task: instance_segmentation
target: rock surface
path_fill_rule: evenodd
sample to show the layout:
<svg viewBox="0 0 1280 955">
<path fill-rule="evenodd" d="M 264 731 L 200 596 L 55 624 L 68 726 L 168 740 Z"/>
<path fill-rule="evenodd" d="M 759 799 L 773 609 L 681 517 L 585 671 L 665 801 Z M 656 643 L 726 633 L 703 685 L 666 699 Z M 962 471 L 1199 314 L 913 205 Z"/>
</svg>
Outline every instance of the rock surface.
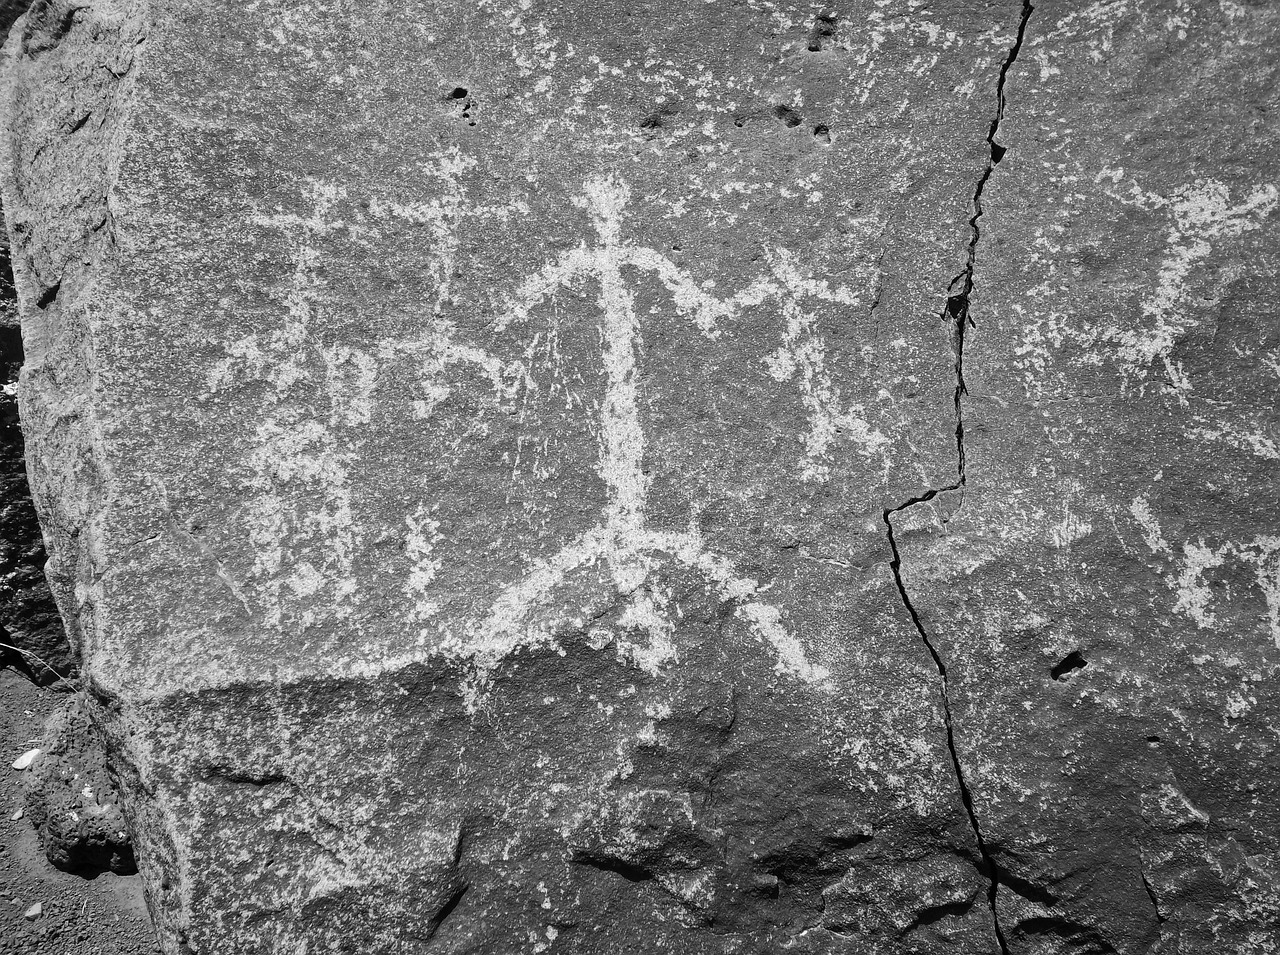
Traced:
<svg viewBox="0 0 1280 955">
<path fill-rule="evenodd" d="M 42 685 L 50 685 L 76 672 L 77 661 L 43 572 L 47 554 L 29 488 L 16 393 L 22 358 L 21 336 L 17 325 L 5 325 L 0 316 L 0 661 L 18 668 Z M 5 277 L 0 267 L 0 310 L 16 300 L 16 296 L 5 302 Z"/>
<path fill-rule="evenodd" d="M 997 906 L 1011 951 L 1270 952 L 1280 947 L 1280 691 L 1279 323 L 1272 304 L 1280 293 L 1280 129 L 1273 114 L 1280 82 L 1280 7 L 1274 4 L 1112 5 L 1083 8 L 1040 6 L 1006 91 L 1011 104 L 999 133 L 1008 153 L 984 191 L 971 326 L 965 337 L 965 487 L 895 517 L 907 593 L 948 669 L 958 751 L 1001 883 Z"/>
<path fill-rule="evenodd" d="M 39 752 L 24 775 L 26 813 L 36 830 L 47 859 L 54 867 L 90 877 L 106 871 L 129 876 L 137 871 L 131 843 L 112 779 L 106 771 L 105 755 L 97 727 L 88 716 L 89 705 L 82 694 L 70 697 L 48 720 Z"/>
<path fill-rule="evenodd" d="M 24 457 L 24 442 L 18 414 L 16 391 L 23 353 L 7 229 L 0 231 L 0 664 L 18 668 L 42 685 L 52 684 L 74 672 L 78 661 L 68 640 L 43 572 L 46 555 L 41 530 L 30 495 Z M 25 8 L 26 3 L 0 0 L 0 37 L 5 36 Z"/>
<path fill-rule="evenodd" d="M 27 353 L 21 392 L 55 593 L 85 662 L 90 718 L 105 738 L 166 952 L 1267 952 L 1280 904 L 1274 727 L 1280 546 L 1275 539 L 1276 249 L 1275 4 L 858 2 L 834 4 L 261 3 L 44 0 L 6 47 L 7 212 Z"/>
<path fill-rule="evenodd" d="M 25 810 L 24 773 L 10 770 L 11 761 L 23 751 L 41 745 L 44 725 L 66 697 L 49 689 L 35 686 L 29 679 L 11 669 L 0 671 L 0 738 L 8 742 L 0 770 L 0 952 L 11 955 L 153 955 L 158 949 L 143 896 L 140 875 L 122 876 L 107 872 L 90 879 L 51 867 Z M 36 902 L 42 906 L 42 916 L 32 921 L 23 915 Z"/>
</svg>

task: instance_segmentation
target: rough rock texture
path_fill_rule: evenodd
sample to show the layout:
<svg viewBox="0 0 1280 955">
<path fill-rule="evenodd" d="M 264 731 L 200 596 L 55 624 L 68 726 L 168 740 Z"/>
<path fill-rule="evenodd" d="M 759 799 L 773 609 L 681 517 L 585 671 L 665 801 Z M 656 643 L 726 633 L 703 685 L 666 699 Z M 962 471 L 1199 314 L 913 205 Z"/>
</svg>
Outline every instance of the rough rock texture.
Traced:
<svg viewBox="0 0 1280 955">
<path fill-rule="evenodd" d="M 29 490 L 16 395 L 18 374 L 22 363 L 22 346 L 18 326 L 0 324 L 0 435 L 0 661 L 19 668 L 43 686 L 74 673 L 77 663 L 43 572 L 46 556 L 41 531 Z M 0 296 L 4 295 L 4 276 L 0 272 Z M 7 304 L 0 298 L 0 310 Z"/>
<path fill-rule="evenodd" d="M 1275 114 L 1280 78 L 1280 7 L 1275 4 L 1037 5 L 1016 70 L 1010 72 L 1000 142 L 1009 151 L 983 191 L 974 293 L 964 355 L 965 488 L 894 516 L 905 586 L 924 630 L 946 663 L 958 751 L 1000 884 L 997 908 L 1011 951 L 1273 952 L 1280 948 L 1280 692 L 1280 508 L 1277 504 L 1280 256 L 1280 133 Z"/>
<path fill-rule="evenodd" d="M 104 751 L 95 725 L 90 720 L 85 698 L 76 694 L 49 718 L 38 756 L 24 776 L 26 811 L 39 835 L 41 845 L 50 863 L 62 870 L 90 875 L 106 871 L 127 875 L 137 871 L 126 825 L 113 782 L 106 771 Z"/>
<path fill-rule="evenodd" d="M 155 955 L 158 949 L 148 914 L 140 875 L 123 876 L 108 872 L 90 878 L 62 871 L 51 866 L 26 813 L 24 778 L 30 771 L 14 771 L 10 764 L 14 757 L 42 743 L 44 722 L 65 702 L 65 697 L 35 685 L 13 669 L 0 672 L 0 739 L 5 741 L 4 760 L 0 764 L 0 951 L 7 955 Z M 27 918 L 25 914 L 37 902 L 43 910 L 38 918 Z"/>
<path fill-rule="evenodd" d="M 7 229 L 0 236 L 0 664 L 18 668 L 44 686 L 72 673 L 77 663 L 43 573 L 46 556 L 41 531 L 28 486 L 16 393 L 23 354 Z M 0 36 L 6 35 L 26 4 L 0 1 Z"/>
<path fill-rule="evenodd" d="M 78 648 L 166 951 L 737 952 L 1266 952 L 1278 911 L 1273 681 L 1278 654 L 1275 508 L 1275 128 L 1277 6 L 1165 2 L 776 4 L 320 3 L 38 2 L 7 48 L 7 212 L 27 351 L 21 391 L 54 589 Z"/>
</svg>

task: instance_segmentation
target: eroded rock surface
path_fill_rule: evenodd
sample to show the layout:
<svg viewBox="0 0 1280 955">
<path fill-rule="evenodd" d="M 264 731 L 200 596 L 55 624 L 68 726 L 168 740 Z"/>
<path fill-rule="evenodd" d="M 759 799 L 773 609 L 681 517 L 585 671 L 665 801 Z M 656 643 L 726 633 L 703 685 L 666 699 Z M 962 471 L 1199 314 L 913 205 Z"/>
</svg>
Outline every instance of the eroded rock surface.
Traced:
<svg viewBox="0 0 1280 955">
<path fill-rule="evenodd" d="M 46 556 L 43 538 L 29 489 L 24 456 L 24 441 L 19 418 L 16 391 L 23 353 L 7 229 L 0 231 L 0 331 L 0 663 L 18 668 L 41 685 L 54 684 L 74 671 L 78 660 L 68 641 L 43 572 Z M 26 2 L 0 1 L 0 35 L 5 37 L 26 6 Z"/>
<path fill-rule="evenodd" d="M 57 868 L 91 877 L 104 871 L 130 875 L 137 871 L 131 843 L 114 784 L 106 768 L 105 753 L 99 731 L 89 715 L 89 703 L 78 693 L 55 712 L 48 722 L 38 755 L 24 777 L 27 812 L 39 835 L 47 859 Z"/>
<path fill-rule="evenodd" d="M 1275 7 L 1196 4 L 650 4 L 255 4 L 53 0 L 36 5 L 7 49 L 8 213 L 28 357 L 21 392 L 51 554 L 49 575 L 77 645 L 167 951 L 848 952 L 1264 951 L 1276 907 L 1274 745 L 1274 424 L 1274 126 Z"/>
<path fill-rule="evenodd" d="M 45 547 L 29 488 L 16 392 L 22 357 L 21 337 L 17 325 L 6 325 L 0 315 L 0 503 L 0 661 L 16 667 L 42 685 L 54 684 L 75 671 L 77 660 L 66 634 L 43 571 L 46 558 Z M 0 309 L 4 308 L 5 279 L 0 259 Z"/>
</svg>

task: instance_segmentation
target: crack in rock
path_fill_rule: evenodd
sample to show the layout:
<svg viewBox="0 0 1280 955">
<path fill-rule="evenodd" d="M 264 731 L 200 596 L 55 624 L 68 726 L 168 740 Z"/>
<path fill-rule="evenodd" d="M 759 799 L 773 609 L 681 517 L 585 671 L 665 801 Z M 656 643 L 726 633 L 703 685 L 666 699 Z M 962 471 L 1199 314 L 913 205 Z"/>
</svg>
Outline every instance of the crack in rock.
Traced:
<svg viewBox="0 0 1280 955">
<path fill-rule="evenodd" d="M 980 855 L 982 875 L 988 880 L 988 902 L 994 931 L 1002 955 L 1010 955 L 997 910 L 997 897 L 1000 884 L 999 870 L 986 845 L 974 806 L 971 792 L 957 751 L 946 664 L 926 630 L 908 594 L 901 573 L 901 556 L 896 543 L 891 515 L 897 512 L 928 501 L 944 491 L 960 489 L 959 483 L 946 488 L 934 489 L 895 508 L 887 509 L 883 512 L 891 554 L 890 566 L 900 598 L 907 611 L 939 674 L 947 746 L 963 805 Z"/>
<path fill-rule="evenodd" d="M 986 186 L 995 168 L 1002 160 L 1007 151 L 996 139 L 1006 108 L 1005 86 L 1008 74 L 1019 56 L 1034 6 L 1027 0 L 1023 0 L 1021 14 L 1014 42 L 999 72 L 996 91 L 997 108 L 988 130 L 986 140 L 989 150 L 989 158 L 975 188 L 973 199 L 973 214 L 969 220 L 970 234 L 965 267 L 950 283 L 941 319 L 953 325 L 956 383 L 954 397 L 958 467 L 958 484 L 964 485 L 966 477 L 962 399 L 967 393 L 964 375 L 964 349 L 966 328 L 974 326 L 969 312 L 971 294 L 973 290 L 977 246 L 981 235 L 979 222 L 984 212 L 982 202 Z"/>
<path fill-rule="evenodd" d="M 952 324 L 956 382 L 954 396 L 956 424 L 957 480 L 951 485 L 932 489 L 893 508 L 886 508 L 883 513 L 891 555 L 890 566 L 900 598 L 909 615 L 937 670 L 939 677 L 948 750 L 961 798 L 980 857 L 982 874 L 988 881 L 987 899 L 992 921 L 992 926 L 1001 955 L 1010 955 L 1010 949 L 1000 921 L 997 902 L 1001 881 L 1001 872 L 987 846 L 975 808 L 970 787 L 957 751 L 946 664 L 923 624 L 906 588 L 901 571 L 902 559 L 896 541 L 892 520 L 892 514 L 932 500 L 942 492 L 965 489 L 966 466 L 962 401 L 967 392 L 964 374 L 964 346 L 966 329 L 974 324 L 969 314 L 971 293 L 973 289 L 977 246 L 981 236 L 979 221 L 983 214 L 982 196 L 990 177 L 1008 150 L 996 140 L 1006 107 L 1005 86 L 1008 75 L 1021 50 L 1034 5 L 1023 0 L 1016 37 L 1000 69 L 996 91 L 997 107 L 986 137 L 990 156 L 974 190 L 973 214 L 969 220 L 970 236 L 965 267 L 951 282 L 941 319 Z"/>
</svg>

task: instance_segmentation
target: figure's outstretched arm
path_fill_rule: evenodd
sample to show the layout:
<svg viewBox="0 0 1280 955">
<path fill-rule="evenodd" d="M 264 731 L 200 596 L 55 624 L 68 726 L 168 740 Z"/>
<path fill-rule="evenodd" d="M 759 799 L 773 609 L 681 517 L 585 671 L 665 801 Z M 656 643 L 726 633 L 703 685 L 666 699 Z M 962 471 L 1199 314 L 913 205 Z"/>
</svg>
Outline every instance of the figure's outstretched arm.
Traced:
<svg viewBox="0 0 1280 955">
<path fill-rule="evenodd" d="M 655 250 L 642 247 L 628 247 L 624 254 L 624 262 L 640 270 L 654 273 L 672 295 L 678 309 L 683 313 L 692 314 L 701 331 L 710 338 L 718 334 L 717 321 L 730 317 L 743 308 L 760 304 L 780 292 L 777 284 L 769 279 L 758 279 L 736 294 L 726 299 L 716 298 L 700 288 L 692 277 Z"/>
<path fill-rule="evenodd" d="M 514 322 L 527 322 L 531 309 L 554 294 L 559 288 L 568 286 L 579 276 L 599 271 L 600 266 L 596 259 L 600 251 L 589 249 L 584 245 L 565 252 L 538 272 L 527 277 L 513 295 L 509 296 L 505 308 L 494 319 L 494 329 L 500 332 Z"/>
</svg>

